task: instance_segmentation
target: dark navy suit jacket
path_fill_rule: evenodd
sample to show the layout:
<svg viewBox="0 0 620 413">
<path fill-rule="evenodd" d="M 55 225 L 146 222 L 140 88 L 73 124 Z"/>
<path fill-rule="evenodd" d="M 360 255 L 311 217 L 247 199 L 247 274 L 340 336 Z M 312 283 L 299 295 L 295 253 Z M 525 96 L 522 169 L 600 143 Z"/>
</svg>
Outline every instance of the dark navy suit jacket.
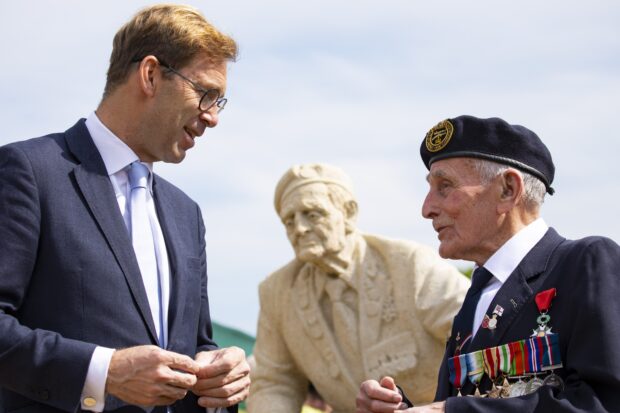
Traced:
<svg viewBox="0 0 620 413">
<path fill-rule="evenodd" d="M 457 393 L 449 381 L 446 358 L 453 356 L 456 348 L 454 331 L 447 344 L 446 353 L 440 370 L 436 400 L 446 400 L 446 412 L 504 412 L 508 413 L 551 412 L 620 412 L 620 247 L 614 242 L 604 237 L 591 237 L 575 241 L 566 240 L 550 228 L 543 238 L 526 256 L 498 292 L 489 308 L 493 309 L 498 304 L 505 309 L 494 330 L 480 328 L 467 352 L 474 351 L 528 338 L 537 326 L 536 320 L 539 314 L 534 298 L 537 293 L 552 288 L 558 289 L 550 310 L 552 332 L 559 334 L 561 355 L 564 367 L 555 371 L 565 382 L 565 390 L 561 392 L 545 386 L 530 395 L 509 399 L 486 399 L 467 397 L 452 397 Z M 486 375 L 480 385 L 482 393 L 492 386 Z M 473 394 L 474 387 L 468 382 L 462 390 L 462 394 Z"/>
<path fill-rule="evenodd" d="M 132 244 L 118 207 L 114 191 L 102 160 L 84 124 L 84 119 L 65 132 L 7 145 L 0 149 L 0 384 L 5 413 L 75 411 L 80 409 L 80 397 L 92 353 L 96 345 L 115 348 L 157 343 L 155 329 Z M 153 184 L 155 204 L 165 239 L 171 267 L 171 285 L 168 350 L 194 357 L 197 352 L 217 348 L 212 337 L 208 300 L 204 225 L 198 205 L 177 188 L 156 175 Z M 190 394 L 172 407 L 175 412 L 205 412 L 196 403 L 196 397 Z"/>
</svg>

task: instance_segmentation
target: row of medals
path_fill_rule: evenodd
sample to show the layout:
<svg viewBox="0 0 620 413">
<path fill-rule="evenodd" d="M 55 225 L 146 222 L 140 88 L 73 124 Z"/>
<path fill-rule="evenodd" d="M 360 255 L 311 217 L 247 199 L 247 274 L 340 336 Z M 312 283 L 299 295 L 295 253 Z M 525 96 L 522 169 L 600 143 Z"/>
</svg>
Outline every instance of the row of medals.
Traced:
<svg viewBox="0 0 620 413">
<path fill-rule="evenodd" d="M 504 398 L 509 398 L 516 397 L 533 393 L 541 387 L 545 385 L 556 388 L 562 392 L 564 388 L 564 383 L 560 376 L 551 371 L 543 374 L 547 374 L 543 380 L 538 376 L 542 373 L 534 373 L 523 376 L 500 377 L 501 385 L 494 383 L 491 389 L 483 396 L 477 387 L 473 397 Z M 542 336 L 551 333 L 551 328 L 547 324 L 551 318 L 546 314 L 542 314 L 537 320 L 539 324 L 538 328 L 534 330 L 532 336 Z M 485 314 L 485 319 L 483 322 L 483 327 L 493 329 L 496 327 L 497 321 L 496 315 L 497 307 L 493 315 L 490 319 Z M 509 380 L 518 380 L 510 384 Z"/>
<path fill-rule="evenodd" d="M 503 377 L 501 385 L 497 385 L 494 383 L 492 388 L 488 391 L 486 395 L 481 395 L 477 388 L 473 397 L 504 398 L 516 397 L 528 394 L 533 393 L 544 385 L 550 386 L 556 388 L 561 392 L 564 388 L 564 381 L 557 375 L 551 371 L 543 378 L 540 377 L 540 373 L 525 376 L 511 377 Z M 517 381 L 510 383 L 509 379 Z"/>
</svg>

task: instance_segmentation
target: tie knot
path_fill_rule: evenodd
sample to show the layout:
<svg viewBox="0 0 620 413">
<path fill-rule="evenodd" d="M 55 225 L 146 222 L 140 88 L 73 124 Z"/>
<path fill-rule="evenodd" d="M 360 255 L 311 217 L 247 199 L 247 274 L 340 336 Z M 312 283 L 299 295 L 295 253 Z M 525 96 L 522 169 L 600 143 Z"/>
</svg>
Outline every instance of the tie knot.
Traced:
<svg viewBox="0 0 620 413">
<path fill-rule="evenodd" d="M 343 293 L 347 287 L 346 282 L 339 277 L 330 277 L 326 284 L 326 291 L 331 301 L 341 301 Z"/>
<path fill-rule="evenodd" d="M 478 267 L 474 272 L 472 276 L 472 284 L 470 288 L 472 294 L 477 292 L 483 288 L 490 280 L 493 276 L 486 268 L 482 267 Z"/>
<path fill-rule="evenodd" d="M 148 182 L 149 171 L 147 167 L 143 164 L 138 161 L 132 163 L 130 168 L 128 172 L 130 186 L 132 190 L 133 189 L 138 187 L 147 188 Z"/>
</svg>

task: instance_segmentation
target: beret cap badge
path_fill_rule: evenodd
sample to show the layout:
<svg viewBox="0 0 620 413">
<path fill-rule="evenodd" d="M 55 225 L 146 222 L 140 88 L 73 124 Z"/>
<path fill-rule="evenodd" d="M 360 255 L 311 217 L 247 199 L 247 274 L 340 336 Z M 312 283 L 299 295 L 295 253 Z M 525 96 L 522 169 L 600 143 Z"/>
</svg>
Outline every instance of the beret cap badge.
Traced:
<svg viewBox="0 0 620 413">
<path fill-rule="evenodd" d="M 450 121 L 446 119 L 438 123 L 437 125 L 430 129 L 425 138 L 426 148 L 431 152 L 436 152 L 441 150 L 446 147 L 450 140 L 452 136 L 454 131 L 454 127 Z"/>
</svg>

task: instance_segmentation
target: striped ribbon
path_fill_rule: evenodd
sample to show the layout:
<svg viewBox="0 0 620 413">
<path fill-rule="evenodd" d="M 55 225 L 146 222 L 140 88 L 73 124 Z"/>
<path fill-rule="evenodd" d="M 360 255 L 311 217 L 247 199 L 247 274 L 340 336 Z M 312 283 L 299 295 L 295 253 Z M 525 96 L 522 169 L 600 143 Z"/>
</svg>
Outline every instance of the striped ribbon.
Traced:
<svg viewBox="0 0 620 413">
<path fill-rule="evenodd" d="M 543 354 L 544 354 L 543 348 L 544 346 L 544 337 L 532 337 L 526 341 L 525 345 L 527 351 L 528 361 L 527 367 L 529 373 L 537 373 L 542 371 Z"/>
<path fill-rule="evenodd" d="M 467 355 L 463 354 L 458 356 L 453 357 L 448 360 L 448 365 L 450 377 L 450 381 L 455 388 L 460 389 L 463 385 L 467 376 L 467 367 L 466 356 Z"/>
<path fill-rule="evenodd" d="M 470 382 L 477 387 L 481 379 L 484 374 L 484 361 L 482 351 L 476 351 L 471 353 L 465 354 L 466 358 L 467 370 L 468 371 L 467 376 Z"/>
<path fill-rule="evenodd" d="M 559 346 L 559 334 L 548 334 L 543 337 L 545 350 L 543 358 L 542 369 L 543 371 L 556 369 L 563 367 Z"/>
<path fill-rule="evenodd" d="M 510 344 L 505 344 L 497 347 L 499 356 L 499 370 L 505 375 L 510 375 L 512 356 L 511 358 Z"/>
<path fill-rule="evenodd" d="M 490 347 L 492 348 L 487 348 L 483 350 L 484 367 L 485 371 L 491 380 L 493 381 L 497 378 L 499 370 L 499 352 L 498 347 Z"/>
<path fill-rule="evenodd" d="M 509 343 L 511 355 L 512 355 L 512 361 L 511 365 L 510 376 L 523 376 L 527 369 L 527 361 L 524 355 L 524 340 Z"/>
</svg>

